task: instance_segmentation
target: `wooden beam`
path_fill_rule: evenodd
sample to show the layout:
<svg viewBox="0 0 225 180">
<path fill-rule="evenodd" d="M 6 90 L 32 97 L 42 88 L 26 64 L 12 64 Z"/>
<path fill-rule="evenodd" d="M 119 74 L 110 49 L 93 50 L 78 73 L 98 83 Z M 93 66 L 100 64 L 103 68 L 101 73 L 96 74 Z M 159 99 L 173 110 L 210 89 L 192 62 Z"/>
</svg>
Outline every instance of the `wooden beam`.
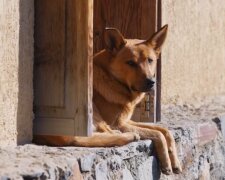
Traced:
<svg viewBox="0 0 225 180">
<path fill-rule="evenodd" d="M 71 24 L 76 23 L 74 26 L 76 27 L 76 34 L 74 38 L 76 38 L 75 42 L 76 42 L 75 50 L 76 52 L 74 58 L 74 66 L 75 80 L 74 78 L 76 88 L 75 97 L 76 104 L 75 107 L 75 131 L 80 133 L 76 135 L 91 135 L 92 130 L 91 129 L 92 120 L 93 116 L 92 103 L 92 93 L 93 89 L 92 85 L 93 79 L 92 69 L 93 45 L 93 0 L 71 0 L 67 1 L 75 8 L 75 13 L 76 21 L 70 22 Z M 73 13 L 73 8 L 67 8 L 71 10 L 67 15 L 68 20 L 70 20 L 69 16 Z M 69 5 L 68 3 L 68 7 L 72 7 Z"/>
<path fill-rule="evenodd" d="M 155 95 L 155 122 L 157 122 L 161 121 L 161 56 L 160 56 L 157 62 L 156 81 L 157 81 Z M 156 23 L 157 21 L 157 30 L 159 30 L 160 29 L 162 24 L 161 23 L 161 0 L 157 0 L 157 13 L 156 15 L 157 19 Z"/>
</svg>

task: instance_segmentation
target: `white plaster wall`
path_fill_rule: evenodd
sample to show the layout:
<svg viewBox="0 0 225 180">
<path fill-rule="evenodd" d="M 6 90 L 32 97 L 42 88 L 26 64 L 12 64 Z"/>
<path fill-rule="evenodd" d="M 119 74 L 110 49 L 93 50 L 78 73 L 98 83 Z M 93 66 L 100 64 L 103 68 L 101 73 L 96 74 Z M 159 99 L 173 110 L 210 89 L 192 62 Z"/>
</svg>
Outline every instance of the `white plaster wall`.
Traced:
<svg viewBox="0 0 225 180">
<path fill-rule="evenodd" d="M 169 24 L 169 29 L 168 38 L 162 53 L 162 101 L 164 104 L 174 102 L 192 101 L 205 96 L 211 96 L 225 93 L 225 0 L 189 0 L 185 1 L 181 0 L 162 0 L 162 25 Z"/>
<path fill-rule="evenodd" d="M 32 83 L 33 49 L 33 0 L 0 0 L 0 145 L 3 146 L 20 144 L 31 141 L 32 135 L 32 123 L 33 115 L 32 110 L 33 94 Z"/>
</svg>

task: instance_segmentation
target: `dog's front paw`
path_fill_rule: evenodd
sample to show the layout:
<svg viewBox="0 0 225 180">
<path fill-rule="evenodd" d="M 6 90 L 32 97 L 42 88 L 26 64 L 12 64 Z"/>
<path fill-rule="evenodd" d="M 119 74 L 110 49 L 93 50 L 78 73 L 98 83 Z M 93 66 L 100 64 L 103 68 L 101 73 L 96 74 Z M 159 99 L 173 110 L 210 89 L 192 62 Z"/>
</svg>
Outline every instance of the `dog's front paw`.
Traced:
<svg viewBox="0 0 225 180">
<path fill-rule="evenodd" d="M 112 133 L 115 134 L 122 134 L 122 132 L 118 130 L 112 130 Z"/>
<path fill-rule="evenodd" d="M 182 172 L 182 168 L 178 167 L 174 167 L 176 168 L 173 168 L 173 173 L 176 174 L 180 174 Z"/>
<path fill-rule="evenodd" d="M 140 140 L 140 135 L 136 133 L 132 133 L 134 134 L 134 140 L 136 141 Z"/>
<path fill-rule="evenodd" d="M 173 173 L 171 165 L 170 159 L 166 160 L 164 160 L 164 161 L 160 163 L 160 167 L 163 174 L 167 175 L 171 175 Z"/>
<path fill-rule="evenodd" d="M 174 175 L 175 174 L 180 174 L 182 172 L 182 168 L 179 162 L 179 160 L 177 164 L 175 164 L 177 165 L 172 167 Z"/>
<path fill-rule="evenodd" d="M 175 161 L 172 161 L 172 169 L 174 174 L 180 174 L 182 171 L 182 167 L 180 163 L 180 162 L 177 157 L 176 157 Z"/>
<path fill-rule="evenodd" d="M 172 169 L 169 167 L 165 168 L 161 168 L 162 173 L 166 175 L 171 175 L 172 173 Z"/>
<path fill-rule="evenodd" d="M 132 141 L 136 141 L 140 140 L 140 138 L 139 134 L 132 132 L 127 132 L 125 133 L 128 138 Z"/>
</svg>

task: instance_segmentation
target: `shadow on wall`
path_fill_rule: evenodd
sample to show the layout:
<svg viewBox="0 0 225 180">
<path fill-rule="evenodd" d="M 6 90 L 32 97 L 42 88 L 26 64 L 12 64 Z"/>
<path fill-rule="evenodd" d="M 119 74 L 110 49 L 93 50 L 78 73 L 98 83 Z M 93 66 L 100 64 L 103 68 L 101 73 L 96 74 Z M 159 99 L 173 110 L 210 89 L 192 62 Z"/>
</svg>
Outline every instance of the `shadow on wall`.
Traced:
<svg viewBox="0 0 225 180">
<path fill-rule="evenodd" d="M 17 143 L 18 145 L 31 142 L 32 138 L 33 112 L 33 53 L 33 44 L 34 10 L 34 0 L 20 0 L 19 3 L 20 22 L 19 23 L 19 48 L 18 77 L 18 81 L 19 85 L 18 90 L 18 99 L 17 120 Z"/>
</svg>

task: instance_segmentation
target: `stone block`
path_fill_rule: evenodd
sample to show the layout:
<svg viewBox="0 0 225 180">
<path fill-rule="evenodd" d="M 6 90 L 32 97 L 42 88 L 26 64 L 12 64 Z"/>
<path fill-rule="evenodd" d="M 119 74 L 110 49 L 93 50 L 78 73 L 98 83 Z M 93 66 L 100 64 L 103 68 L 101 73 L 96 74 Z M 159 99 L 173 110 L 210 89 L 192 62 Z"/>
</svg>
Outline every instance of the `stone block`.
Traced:
<svg viewBox="0 0 225 180">
<path fill-rule="evenodd" d="M 73 172 L 71 173 L 73 173 L 71 178 L 69 179 L 72 180 L 84 180 L 82 174 L 81 174 L 79 165 L 77 161 L 75 161 L 73 167 Z"/>
<path fill-rule="evenodd" d="M 130 171 L 126 168 L 122 171 L 122 180 L 134 180 L 134 178 L 132 176 Z"/>
<path fill-rule="evenodd" d="M 80 168 L 82 172 L 87 172 L 91 171 L 94 161 L 94 160 L 96 156 L 95 154 L 89 154 L 91 155 L 87 155 L 81 158 L 80 161 Z"/>
<path fill-rule="evenodd" d="M 218 129 L 215 124 L 206 122 L 207 123 L 202 123 L 198 124 L 197 130 L 198 138 L 198 143 L 199 145 L 203 145 L 211 141 L 216 138 L 218 131 Z"/>
<path fill-rule="evenodd" d="M 95 172 L 95 176 L 96 180 L 105 180 L 109 179 L 107 177 L 108 173 L 107 162 L 105 161 L 102 162 L 96 165 Z"/>
<path fill-rule="evenodd" d="M 160 171 L 158 166 L 157 159 L 153 156 L 149 156 L 151 157 L 148 157 L 146 161 L 138 167 L 138 177 L 142 180 L 158 180 L 160 176 Z"/>
</svg>

